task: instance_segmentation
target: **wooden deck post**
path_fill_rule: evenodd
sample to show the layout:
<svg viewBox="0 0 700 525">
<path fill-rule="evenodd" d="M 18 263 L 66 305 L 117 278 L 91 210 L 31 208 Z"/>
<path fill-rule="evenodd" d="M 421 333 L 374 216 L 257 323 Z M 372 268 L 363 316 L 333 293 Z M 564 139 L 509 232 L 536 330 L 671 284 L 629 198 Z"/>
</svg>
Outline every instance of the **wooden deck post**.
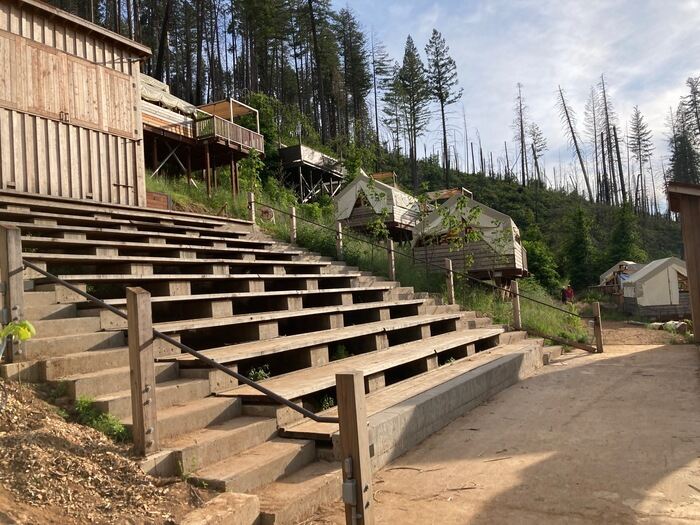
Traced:
<svg viewBox="0 0 700 525">
<path fill-rule="evenodd" d="M 387 241 L 388 270 L 388 278 L 393 281 L 396 279 L 395 264 L 395 256 L 394 241 L 390 237 Z"/>
<path fill-rule="evenodd" d="M 293 245 L 297 243 L 297 224 L 296 207 L 291 207 L 290 228 L 290 241 Z"/>
<path fill-rule="evenodd" d="M 341 221 L 336 221 L 336 257 L 339 261 L 343 259 L 343 229 Z"/>
<path fill-rule="evenodd" d="M 521 330 L 522 328 L 521 310 L 518 281 L 514 279 L 511 283 L 511 291 L 513 311 L 513 326 L 515 330 Z"/>
<path fill-rule="evenodd" d="M 128 339 L 131 385 L 132 423 L 132 432 L 135 452 L 143 456 L 159 451 L 158 440 L 156 402 L 156 389 L 154 355 L 154 341 L 152 323 L 151 294 L 145 290 L 137 287 L 128 287 L 127 292 Z"/>
<path fill-rule="evenodd" d="M 13 321 L 21 321 L 24 317 L 24 303 L 23 299 L 24 287 L 21 240 L 21 232 L 18 227 L 10 225 L 0 225 L 0 288 L 3 298 L 0 322 L 3 325 Z M 15 362 L 18 358 L 19 344 L 15 342 L 5 348 L 5 355 L 8 362 Z"/>
<path fill-rule="evenodd" d="M 191 147 L 187 146 L 187 179 L 188 187 L 192 185 L 192 160 Z"/>
<path fill-rule="evenodd" d="M 445 258 L 446 276 L 446 282 L 447 292 L 449 304 L 454 304 L 456 303 L 454 283 L 454 278 L 452 260 L 449 258 Z"/>
<path fill-rule="evenodd" d="M 255 193 L 253 192 L 249 192 L 248 195 L 248 200 L 249 220 L 251 221 L 255 224 L 256 217 L 255 202 Z"/>
<path fill-rule="evenodd" d="M 596 348 L 597 353 L 603 353 L 604 349 L 603 343 L 602 326 L 602 322 L 600 306 L 600 302 L 594 302 L 592 306 L 593 306 L 594 323 L 594 329 Z"/>
<path fill-rule="evenodd" d="M 211 166 L 210 157 L 209 144 L 205 144 L 205 173 L 207 193 L 208 197 L 211 197 L 212 192 L 211 177 Z"/>
<path fill-rule="evenodd" d="M 237 180 L 236 171 L 236 166 L 235 159 L 233 153 L 230 156 L 230 167 L 231 189 L 231 195 L 234 200 L 238 193 L 236 183 L 236 178 Z"/>
<path fill-rule="evenodd" d="M 343 474 L 343 499 L 345 503 L 346 525 L 374 525 L 372 475 L 365 398 L 365 390 L 363 373 L 358 371 L 336 374 L 336 389 L 338 401 L 341 459 Z"/>
</svg>

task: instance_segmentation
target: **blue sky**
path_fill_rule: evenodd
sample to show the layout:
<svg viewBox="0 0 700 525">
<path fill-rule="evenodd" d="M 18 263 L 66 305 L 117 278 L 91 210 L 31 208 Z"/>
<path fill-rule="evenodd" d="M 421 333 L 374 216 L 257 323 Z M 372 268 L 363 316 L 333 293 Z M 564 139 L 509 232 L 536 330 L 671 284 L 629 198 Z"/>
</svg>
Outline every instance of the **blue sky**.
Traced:
<svg viewBox="0 0 700 525">
<path fill-rule="evenodd" d="M 665 120 L 671 106 L 676 106 L 684 90 L 687 76 L 700 74 L 700 39 L 696 36 L 700 23 L 700 0 L 559 1 L 555 0 L 450 0 L 438 2 L 423 0 L 347 0 L 333 3 L 336 8 L 350 6 L 367 32 L 373 31 L 385 45 L 394 59 L 401 60 L 406 36 L 410 33 L 421 51 L 434 27 L 442 32 L 458 65 L 460 85 L 464 88 L 463 101 L 452 107 L 451 126 L 457 130 L 458 154 L 462 156 L 462 104 L 467 117 L 470 139 L 479 131 L 485 150 L 493 150 L 494 158 L 503 156 L 503 141 L 507 139 L 512 149 L 513 101 L 517 82 L 522 82 L 531 120 L 539 124 L 550 144 L 546 159 L 549 174 L 560 158 L 566 166 L 571 158 L 555 106 L 557 85 L 561 85 L 578 115 L 582 133 L 584 105 L 591 86 L 604 74 L 623 130 L 636 103 L 653 129 L 656 146 L 656 167 L 667 154 Z M 439 122 L 436 117 L 424 139 L 429 151 L 439 142 Z"/>
</svg>

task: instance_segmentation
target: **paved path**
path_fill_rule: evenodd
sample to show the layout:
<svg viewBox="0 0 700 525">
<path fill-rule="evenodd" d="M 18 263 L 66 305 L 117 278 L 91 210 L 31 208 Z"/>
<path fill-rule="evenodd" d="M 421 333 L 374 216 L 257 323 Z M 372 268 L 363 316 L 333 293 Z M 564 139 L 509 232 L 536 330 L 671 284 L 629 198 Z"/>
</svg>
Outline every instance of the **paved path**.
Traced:
<svg viewBox="0 0 700 525">
<path fill-rule="evenodd" d="M 502 524 L 700 523 L 700 351 L 692 345 L 608 345 L 603 356 L 572 352 L 459 419 L 377 474 L 375 481 L 377 524 Z M 322 510 L 312 523 L 345 523 L 340 504 Z"/>
</svg>

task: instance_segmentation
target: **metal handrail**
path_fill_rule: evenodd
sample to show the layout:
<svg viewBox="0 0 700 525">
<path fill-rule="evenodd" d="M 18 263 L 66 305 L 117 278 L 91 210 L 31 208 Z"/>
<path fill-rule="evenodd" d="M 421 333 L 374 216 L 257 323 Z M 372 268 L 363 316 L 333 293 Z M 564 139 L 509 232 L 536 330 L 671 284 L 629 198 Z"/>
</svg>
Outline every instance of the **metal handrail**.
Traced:
<svg viewBox="0 0 700 525">
<path fill-rule="evenodd" d="M 153 335 L 189 354 L 197 359 L 218 370 L 257 390 L 275 402 L 282 404 L 319 423 L 339 423 L 339 417 L 320 416 L 246 377 L 230 369 L 196 350 L 153 328 Z M 91 302 L 107 310 L 124 319 L 128 319 L 127 314 L 115 307 L 86 292 L 27 260 L 23 258 L 22 261 L 25 266 L 40 273 L 50 280 L 65 287 L 87 299 Z"/>
</svg>

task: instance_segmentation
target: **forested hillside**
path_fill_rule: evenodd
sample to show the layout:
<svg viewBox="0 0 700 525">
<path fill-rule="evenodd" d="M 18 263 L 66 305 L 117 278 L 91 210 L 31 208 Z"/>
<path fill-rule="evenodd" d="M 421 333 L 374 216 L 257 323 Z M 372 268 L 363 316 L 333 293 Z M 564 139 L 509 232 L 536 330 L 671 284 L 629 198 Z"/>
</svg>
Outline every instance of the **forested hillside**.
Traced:
<svg viewBox="0 0 700 525">
<path fill-rule="evenodd" d="M 464 185 L 477 199 L 514 217 L 528 243 L 531 265 L 556 262 L 558 272 L 580 285 L 595 282 L 595 275 L 623 257 L 646 259 L 680 254 L 679 226 L 668 218 L 662 189 L 669 179 L 700 182 L 700 78 L 688 78 L 684 96 L 668 114 L 668 155 L 653 150 L 650 128 L 638 106 L 627 123 L 615 111 L 607 76 L 593 79 L 588 101 L 580 101 L 582 122 L 577 122 L 576 103 L 568 98 L 565 87 L 552 80 L 552 105 L 561 113 L 561 133 L 570 143 L 570 157 L 556 166 L 546 166 L 547 139 L 536 122 L 529 117 L 526 88 L 513 78 L 513 126 L 503 130 L 503 151 L 484 151 L 478 130 L 468 126 L 456 64 L 441 33 L 435 29 L 427 42 L 417 42 L 408 34 L 402 57 L 390 57 L 376 35 L 360 25 L 351 5 L 335 10 L 328 0 L 53 0 L 54 4 L 151 46 L 154 55 L 143 63 L 144 72 L 168 83 L 174 94 L 197 104 L 234 96 L 260 109 L 262 130 L 266 139 L 265 177 L 277 176 L 277 145 L 300 141 L 340 157 L 350 172 L 394 169 L 404 187 L 415 191 Z M 438 131 L 440 142 L 429 150 L 424 139 L 429 130 Z"/>
</svg>

